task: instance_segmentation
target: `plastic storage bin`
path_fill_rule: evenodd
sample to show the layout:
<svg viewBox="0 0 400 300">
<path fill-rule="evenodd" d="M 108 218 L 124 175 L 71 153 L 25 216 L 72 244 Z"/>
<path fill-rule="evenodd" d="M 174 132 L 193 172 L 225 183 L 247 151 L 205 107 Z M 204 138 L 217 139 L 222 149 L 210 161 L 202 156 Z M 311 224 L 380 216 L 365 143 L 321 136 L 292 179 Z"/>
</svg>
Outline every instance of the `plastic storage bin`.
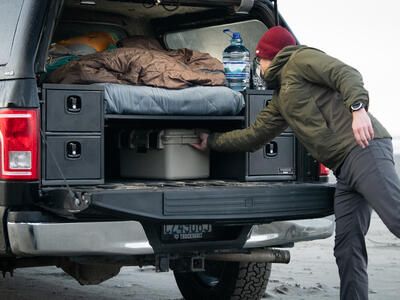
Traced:
<svg viewBox="0 0 400 300">
<path fill-rule="evenodd" d="M 120 152 L 120 171 L 122 177 L 149 179 L 164 179 L 169 180 L 209 178 L 209 153 L 196 150 L 190 144 L 199 142 L 199 138 L 194 130 L 180 129 L 168 129 L 156 132 L 149 131 L 144 133 L 132 131 L 129 135 L 128 147 L 121 147 Z"/>
</svg>

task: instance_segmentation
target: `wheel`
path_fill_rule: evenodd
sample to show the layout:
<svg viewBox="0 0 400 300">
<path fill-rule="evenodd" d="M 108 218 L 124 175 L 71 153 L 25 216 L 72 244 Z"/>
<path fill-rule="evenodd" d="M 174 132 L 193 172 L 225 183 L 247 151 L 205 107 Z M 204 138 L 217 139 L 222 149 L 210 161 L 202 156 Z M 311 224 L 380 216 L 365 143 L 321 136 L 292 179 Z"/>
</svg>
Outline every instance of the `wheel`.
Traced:
<svg viewBox="0 0 400 300">
<path fill-rule="evenodd" d="M 253 262 L 249 263 L 229 262 L 206 261 L 204 272 L 174 272 L 175 278 L 178 286 L 185 300 L 258 300 L 264 295 L 271 272 L 271 263 L 257 263 Z"/>
</svg>

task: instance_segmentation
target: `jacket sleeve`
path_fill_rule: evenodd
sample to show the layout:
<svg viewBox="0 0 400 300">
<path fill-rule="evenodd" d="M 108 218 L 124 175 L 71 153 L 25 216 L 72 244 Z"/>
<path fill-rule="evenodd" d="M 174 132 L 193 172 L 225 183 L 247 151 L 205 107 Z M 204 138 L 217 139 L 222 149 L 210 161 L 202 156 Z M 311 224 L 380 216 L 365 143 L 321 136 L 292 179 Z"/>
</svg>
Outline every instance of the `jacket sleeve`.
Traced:
<svg viewBox="0 0 400 300">
<path fill-rule="evenodd" d="M 346 108 L 350 111 L 350 106 L 354 103 L 358 101 L 362 102 L 367 108 L 369 104 L 369 99 L 368 92 L 364 87 L 362 76 L 357 70 L 335 58 L 328 55 L 323 52 L 316 49 L 311 49 L 310 48 L 298 52 L 293 62 L 293 66 L 296 72 L 306 80 L 313 83 L 327 86 L 332 89 L 337 91 L 342 95 Z"/>
<path fill-rule="evenodd" d="M 254 123 L 249 127 L 224 133 L 214 133 L 209 135 L 208 140 L 208 145 L 210 149 L 222 152 L 252 152 L 260 148 L 275 137 L 285 130 L 288 126 L 285 120 L 282 116 L 274 103 L 274 97 L 270 102 L 258 115 Z"/>
</svg>

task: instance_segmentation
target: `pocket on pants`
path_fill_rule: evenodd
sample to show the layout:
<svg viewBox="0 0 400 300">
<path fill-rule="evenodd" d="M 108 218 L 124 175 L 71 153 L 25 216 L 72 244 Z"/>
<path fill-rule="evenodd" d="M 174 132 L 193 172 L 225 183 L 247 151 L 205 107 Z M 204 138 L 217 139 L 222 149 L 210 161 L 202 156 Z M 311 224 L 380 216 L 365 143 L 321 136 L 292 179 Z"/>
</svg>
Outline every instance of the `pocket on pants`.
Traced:
<svg viewBox="0 0 400 300">
<path fill-rule="evenodd" d="M 385 139 L 379 140 L 381 139 L 372 140 L 369 147 L 375 159 L 384 160 L 388 160 L 392 162 L 394 165 L 393 153 L 393 149 L 392 144 L 390 139 Z"/>
</svg>

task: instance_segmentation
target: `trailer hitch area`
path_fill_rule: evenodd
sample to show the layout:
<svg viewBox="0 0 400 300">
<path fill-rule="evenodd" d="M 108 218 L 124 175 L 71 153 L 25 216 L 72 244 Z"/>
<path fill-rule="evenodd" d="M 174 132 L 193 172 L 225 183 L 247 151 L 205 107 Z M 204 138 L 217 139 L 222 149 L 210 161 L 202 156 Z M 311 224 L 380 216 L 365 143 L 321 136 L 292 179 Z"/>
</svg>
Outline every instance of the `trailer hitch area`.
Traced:
<svg viewBox="0 0 400 300">
<path fill-rule="evenodd" d="M 171 257 L 168 255 L 157 255 L 156 258 L 156 272 L 168 272 L 171 267 L 174 271 L 185 272 L 200 272 L 205 271 L 205 255 L 187 256 L 177 256 Z"/>
<path fill-rule="evenodd" d="M 245 252 L 233 253 L 228 252 L 224 253 L 196 254 L 176 255 L 164 254 L 156 255 L 156 259 L 155 264 L 157 272 L 167 272 L 171 269 L 178 272 L 200 272 L 205 271 L 205 261 L 242 262 L 246 263 L 255 262 L 282 263 L 287 265 L 290 261 L 290 252 L 286 250 L 266 248 L 264 249 L 256 249 Z"/>
<path fill-rule="evenodd" d="M 42 207 L 59 215 L 69 216 L 83 211 L 88 208 L 91 202 L 90 193 L 86 193 L 77 191 L 73 191 L 70 189 L 62 188 L 64 189 L 51 189 L 43 191 L 39 201 L 37 204 Z"/>
</svg>

